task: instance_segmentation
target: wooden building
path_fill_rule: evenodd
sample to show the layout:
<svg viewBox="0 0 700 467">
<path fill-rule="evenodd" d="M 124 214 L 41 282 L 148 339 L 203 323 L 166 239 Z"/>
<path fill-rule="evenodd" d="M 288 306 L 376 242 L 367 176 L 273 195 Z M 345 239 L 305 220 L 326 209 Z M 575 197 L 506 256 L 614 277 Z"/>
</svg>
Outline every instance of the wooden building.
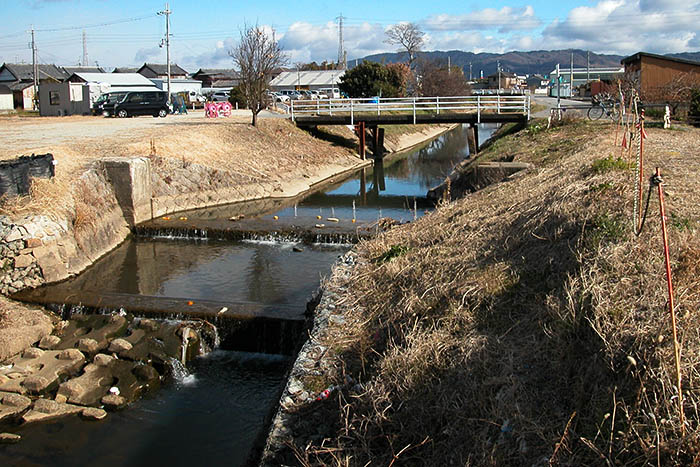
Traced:
<svg viewBox="0 0 700 467">
<path fill-rule="evenodd" d="M 192 76 L 192 78 L 201 82 L 201 88 L 217 88 L 230 89 L 238 85 L 240 80 L 237 72 L 232 69 L 201 69 Z"/>
<path fill-rule="evenodd" d="M 16 64 L 4 63 L 0 68 L 0 84 L 7 86 L 12 91 L 13 97 L 13 105 L 14 109 L 32 110 L 35 106 L 33 65 L 29 64 Z M 37 67 L 39 84 L 46 82 L 63 82 L 67 77 L 66 73 L 60 67 L 53 65 L 39 64 Z"/>
<path fill-rule="evenodd" d="M 489 89 L 510 89 L 518 86 L 519 82 L 516 74 L 511 72 L 501 71 L 488 76 L 488 85 Z"/>
<path fill-rule="evenodd" d="M 648 99 L 669 99 L 665 96 L 668 87 L 678 80 L 693 80 L 700 83 L 700 63 L 688 60 L 642 52 L 639 52 L 631 56 L 625 58 L 620 62 L 624 65 L 627 78 L 637 82 L 643 98 Z"/>
</svg>

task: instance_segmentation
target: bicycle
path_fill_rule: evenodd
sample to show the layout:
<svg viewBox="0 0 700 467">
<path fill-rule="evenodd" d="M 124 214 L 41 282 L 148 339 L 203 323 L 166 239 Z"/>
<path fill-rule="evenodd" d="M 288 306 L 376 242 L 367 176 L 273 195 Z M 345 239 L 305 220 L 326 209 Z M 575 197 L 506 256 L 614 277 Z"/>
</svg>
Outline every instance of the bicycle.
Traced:
<svg viewBox="0 0 700 467">
<path fill-rule="evenodd" d="M 594 98 L 592 107 L 588 111 L 587 115 L 590 120 L 598 120 L 604 115 L 613 120 L 614 121 L 618 119 L 620 114 L 619 105 L 615 100 L 610 97 L 604 97 L 597 99 Z"/>
</svg>

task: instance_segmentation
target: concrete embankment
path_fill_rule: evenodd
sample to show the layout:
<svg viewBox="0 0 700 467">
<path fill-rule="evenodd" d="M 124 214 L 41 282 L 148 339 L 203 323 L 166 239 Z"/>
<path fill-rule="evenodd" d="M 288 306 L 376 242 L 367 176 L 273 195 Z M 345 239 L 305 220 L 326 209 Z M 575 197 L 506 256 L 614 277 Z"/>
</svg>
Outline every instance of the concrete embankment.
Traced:
<svg viewBox="0 0 700 467">
<path fill-rule="evenodd" d="M 145 220 L 184 210 L 254 199 L 294 197 L 329 180 L 373 163 L 359 159 L 352 149 L 319 140 L 283 121 L 263 124 L 261 129 L 236 124 L 188 127 L 189 135 L 186 155 L 159 141 L 160 134 L 152 134 L 124 147 L 136 156 L 90 157 L 79 171 L 74 160 L 79 157 L 74 147 L 61 146 L 42 148 L 53 151 L 58 162 L 56 180 L 35 182 L 38 189 L 12 212 L 0 217 L 0 293 L 7 295 L 26 288 L 62 280 L 83 270 L 126 239 L 133 226 Z M 449 127 L 424 127 L 418 132 L 392 138 L 390 151 L 401 151 L 446 131 Z M 36 341 L 45 333 L 39 327 L 26 338 Z M 264 140 L 272 154 L 263 153 L 259 140 Z M 220 149 L 227 144 L 231 146 L 230 155 Z M 54 203 L 61 207 L 47 210 L 47 204 Z M 97 145 L 94 150 L 115 151 Z M 178 135 L 167 136 L 178 142 Z M 8 301 L 8 310 L 14 307 Z"/>
<path fill-rule="evenodd" d="M 45 283 L 58 281 L 78 273 L 125 240 L 134 225 L 173 212 L 242 201 L 269 198 L 285 198 L 297 196 L 326 181 L 371 164 L 371 160 L 361 160 L 348 148 L 338 147 L 317 139 L 285 122 L 275 122 L 272 131 L 263 132 L 261 137 L 276 138 L 271 151 L 280 152 L 288 141 L 291 161 L 266 157 L 273 167 L 256 167 L 254 157 L 232 161 L 224 155 L 197 157 L 212 145 L 211 137 L 218 137 L 222 146 L 231 135 L 202 131 L 202 136 L 210 138 L 201 149 L 195 142 L 188 147 L 189 157 L 158 156 L 151 140 L 150 155 L 95 158 L 81 174 L 73 174 L 69 186 L 73 195 L 64 211 L 50 215 L 38 213 L 13 219 L 0 216 L 0 250 L 3 254 L 0 266 L 0 292 L 6 294 Z M 401 151 L 432 138 L 449 129 L 445 126 L 421 128 L 418 132 L 395 136 L 387 146 L 390 152 Z M 259 151 L 258 147 L 250 147 L 250 154 Z M 240 156 L 241 148 L 237 147 L 235 153 Z M 247 139 L 246 144 L 255 143 Z"/>
</svg>

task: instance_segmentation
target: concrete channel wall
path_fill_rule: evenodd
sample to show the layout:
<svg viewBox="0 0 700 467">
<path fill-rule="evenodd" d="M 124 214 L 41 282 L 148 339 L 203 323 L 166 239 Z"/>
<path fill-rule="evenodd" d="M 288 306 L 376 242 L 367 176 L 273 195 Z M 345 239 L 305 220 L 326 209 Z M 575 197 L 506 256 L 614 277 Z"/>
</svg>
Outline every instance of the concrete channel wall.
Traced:
<svg viewBox="0 0 700 467">
<path fill-rule="evenodd" d="M 33 215 L 15 220 L 0 215 L 0 294 L 9 295 L 23 289 L 65 279 L 80 272 L 127 239 L 133 225 L 174 212 L 257 199 L 294 197 L 327 180 L 372 164 L 371 160 L 359 161 L 351 166 L 333 165 L 319 168 L 316 175 L 307 178 L 300 175 L 295 181 L 285 184 L 245 180 L 236 174 L 214 169 L 205 165 L 164 158 L 131 156 L 98 159 L 78 180 L 79 200 L 62 215 Z M 433 138 L 452 128 L 447 126 L 436 126 L 398 138 L 388 149 L 392 152 L 404 151 L 415 145 Z"/>
<path fill-rule="evenodd" d="M 56 220 L 56 216 L 42 215 L 28 216 L 16 221 L 0 215 L 0 293 L 8 295 L 28 287 L 36 287 L 48 282 L 57 282 L 80 272 L 125 240 L 135 224 L 169 213 L 221 204 L 272 197 L 282 198 L 296 196 L 308 190 L 311 186 L 340 173 L 370 165 L 371 161 L 360 161 L 351 167 L 331 166 L 321 169 L 317 175 L 283 187 L 272 183 L 230 184 L 236 177 L 199 164 L 175 165 L 169 161 L 157 160 L 158 167 L 154 169 L 152 159 L 143 157 L 99 159 L 79 180 L 83 199 L 72 207 L 75 213 Z"/>
</svg>

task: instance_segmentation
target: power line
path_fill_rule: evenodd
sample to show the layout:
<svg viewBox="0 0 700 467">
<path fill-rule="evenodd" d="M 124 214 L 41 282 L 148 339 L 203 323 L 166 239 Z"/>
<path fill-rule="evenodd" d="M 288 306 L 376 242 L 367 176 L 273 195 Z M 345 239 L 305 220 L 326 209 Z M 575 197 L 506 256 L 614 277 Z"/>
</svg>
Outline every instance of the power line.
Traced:
<svg viewBox="0 0 700 467">
<path fill-rule="evenodd" d="M 36 29 L 37 32 L 53 32 L 85 29 L 97 27 L 101 27 L 138 21 L 156 16 L 155 12 L 144 16 L 135 17 L 119 20 L 112 21 L 110 22 L 98 23 L 80 26 L 74 26 L 59 28 Z"/>
</svg>

